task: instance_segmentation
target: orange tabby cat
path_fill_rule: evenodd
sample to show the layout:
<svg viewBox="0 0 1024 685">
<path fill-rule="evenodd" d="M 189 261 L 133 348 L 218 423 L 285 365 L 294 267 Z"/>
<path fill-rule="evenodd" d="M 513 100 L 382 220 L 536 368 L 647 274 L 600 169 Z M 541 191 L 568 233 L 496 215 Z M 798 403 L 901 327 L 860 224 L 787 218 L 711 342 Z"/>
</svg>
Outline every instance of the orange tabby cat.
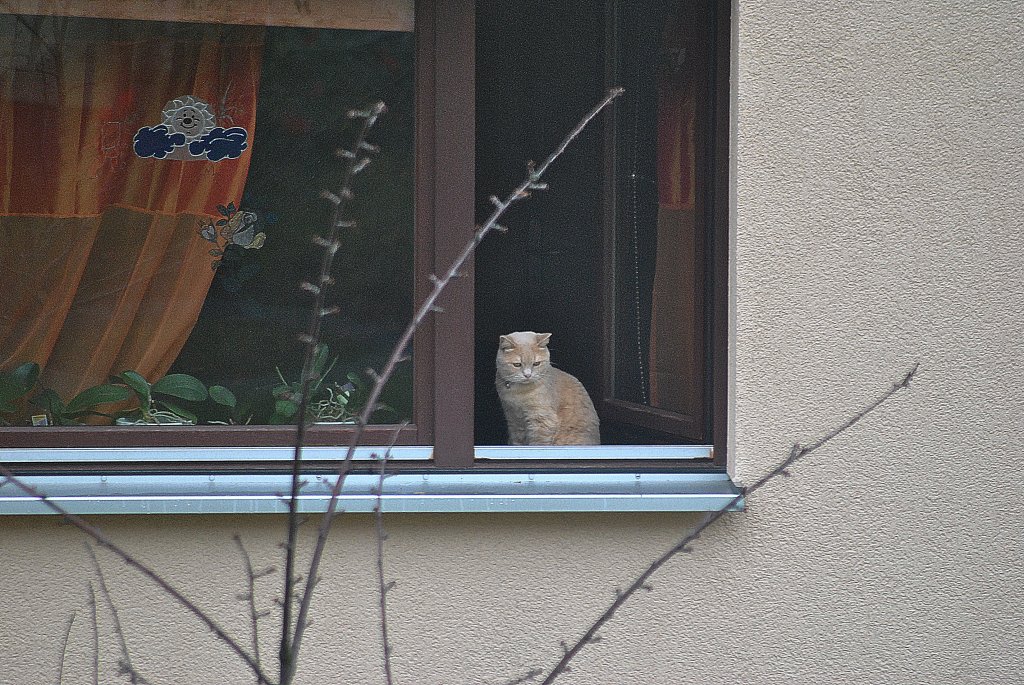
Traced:
<svg viewBox="0 0 1024 685">
<path fill-rule="evenodd" d="M 551 365 L 548 344 L 551 333 L 538 334 L 531 331 L 511 333 L 501 336 L 496 361 L 496 387 L 506 418 L 511 445 L 600 445 L 599 419 L 585 388 L 575 377 Z"/>
</svg>

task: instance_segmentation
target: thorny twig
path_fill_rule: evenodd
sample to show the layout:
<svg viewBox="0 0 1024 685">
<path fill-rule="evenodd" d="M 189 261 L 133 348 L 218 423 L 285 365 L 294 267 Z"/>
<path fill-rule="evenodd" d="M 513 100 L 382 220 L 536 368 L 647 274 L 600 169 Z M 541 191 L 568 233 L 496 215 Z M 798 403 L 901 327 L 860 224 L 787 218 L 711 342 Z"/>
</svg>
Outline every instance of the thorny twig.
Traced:
<svg viewBox="0 0 1024 685">
<path fill-rule="evenodd" d="M 149 685 L 147 680 L 141 676 L 132 664 L 129 651 L 120 620 L 119 614 L 108 587 L 100 564 L 92 546 L 86 543 L 85 547 L 88 552 L 95 571 L 100 592 L 111 614 L 114 631 L 119 643 L 122 655 L 120 662 L 120 673 L 128 676 L 131 685 Z"/>
<path fill-rule="evenodd" d="M 268 679 L 253 659 L 240 644 L 228 635 L 213 618 L 155 571 L 115 543 L 100 530 L 77 515 L 70 512 L 41 491 L 17 477 L 5 463 L 0 462 L 0 475 L 13 485 L 37 500 L 68 523 L 89 537 L 98 545 L 118 556 L 124 563 L 133 568 L 157 585 L 167 594 L 191 613 L 243 660 L 256 676 L 260 685 L 272 685 L 272 681 Z"/>
<path fill-rule="evenodd" d="M 540 685 L 549 685 L 561 674 L 567 671 L 569 662 L 587 645 L 600 639 L 596 634 L 614 615 L 621 606 L 634 594 L 641 589 L 648 591 L 653 589 L 648 583 L 649 578 L 664 564 L 681 552 L 692 552 L 690 544 L 697 540 L 704 531 L 740 503 L 743 498 L 752 494 L 777 476 L 790 476 L 789 468 L 797 461 L 818 449 L 854 425 L 902 389 L 908 387 L 919 366 L 916 362 L 906 373 L 885 392 L 849 419 L 808 445 L 793 444 L 789 455 L 768 472 L 719 509 L 706 515 L 703 520 L 674 546 L 651 563 L 629 586 L 626 590 L 617 592 L 615 599 L 572 647 L 564 647 L 564 655 Z"/>
<path fill-rule="evenodd" d="M 364 154 L 377 149 L 365 141 L 370 129 L 387 107 L 380 101 L 364 111 L 353 110 L 348 113 L 349 117 L 362 119 L 362 126 L 352 149 L 339 152 L 340 156 L 347 161 L 338 195 L 325 190 L 320 195 L 333 205 L 328 236 L 317 236 L 316 241 L 323 249 L 317 283 L 304 282 L 301 287 L 313 295 L 313 303 L 308 330 L 299 338 L 306 344 L 302 372 L 302 387 L 298 410 L 290 495 L 288 499 L 288 528 L 285 546 L 286 556 L 282 610 L 282 633 L 279 656 L 281 684 L 290 683 L 294 675 L 298 651 L 308 612 L 308 597 L 316 583 L 315 567 L 306 577 L 305 590 L 294 625 L 292 619 L 297 581 L 295 571 L 295 556 L 299 522 L 298 509 L 299 492 L 302 486 L 301 474 L 302 452 L 307 426 L 306 414 L 310 403 L 310 390 L 314 380 L 314 364 L 323 318 L 338 312 L 338 307 L 326 307 L 326 293 L 333 280 L 331 273 L 335 255 L 340 248 L 339 229 L 353 226 L 353 222 L 343 220 L 345 202 L 353 196 L 351 185 L 353 177 L 368 165 L 370 159 Z"/>
<path fill-rule="evenodd" d="M 384 528 L 383 515 L 383 491 L 387 462 L 398 439 L 407 424 L 403 422 L 394 432 L 392 440 L 384 454 L 380 459 L 379 475 L 374 509 L 377 545 L 377 568 L 380 623 L 385 681 L 386 685 L 393 685 L 393 680 L 391 666 L 391 646 L 389 641 L 387 617 L 386 595 L 395 585 L 394 581 L 386 582 L 384 570 L 384 542 L 388 538 Z"/>
<path fill-rule="evenodd" d="M 265 616 L 267 612 L 261 612 L 257 610 L 255 603 L 256 592 L 255 587 L 255 581 L 259 578 L 272 573 L 276 570 L 272 567 L 263 570 L 258 573 L 254 570 L 250 556 L 239 534 L 235 534 L 233 538 L 243 558 L 245 565 L 247 584 L 247 590 L 243 597 L 247 601 L 252 629 L 252 652 L 256 665 L 262 669 L 262 664 L 260 651 L 259 630 L 258 626 L 259 620 Z"/>
<path fill-rule="evenodd" d="M 436 302 L 451 280 L 461 275 L 461 269 L 483 239 L 493 230 L 505 231 L 497 222 L 513 203 L 527 198 L 531 190 L 543 190 L 546 186 L 540 179 L 547 169 L 579 134 L 607 105 L 624 92 L 623 88 L 617 87 L 609 90 L 605 97 L 581 119 L 577 125 L 539 167 L 531 165 L 526 179 L 503 200 L 492 195 L 493 212 L 453 261 L 443 276 L 432 275 L 433 287 L 406 328 L 382 370 L 374 375 L 374 383 L 349 443 L 344 460 L 340 466 L 325 513 L 321 519 L 296 622 L 292 650 L 293 656 L 298 653 L 306 623 L 306 619 L 331 524 L 337 512 L 337 504 L 356 449 L 375 410 L 382 390 L 399 364 L 406 359 L 406 352 L 415 333 L 429 314 L 439 309 Z"/>
</svg>

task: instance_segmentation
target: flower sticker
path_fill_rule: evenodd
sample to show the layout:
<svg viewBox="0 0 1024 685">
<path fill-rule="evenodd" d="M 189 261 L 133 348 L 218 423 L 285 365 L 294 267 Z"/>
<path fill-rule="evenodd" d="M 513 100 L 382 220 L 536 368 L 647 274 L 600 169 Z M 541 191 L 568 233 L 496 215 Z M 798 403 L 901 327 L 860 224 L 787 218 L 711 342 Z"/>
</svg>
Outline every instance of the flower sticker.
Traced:
<svg viewBox="0 0 1024 685">
<path fill-rule="evenodd" d="M 227 223 L 221 230 L 221 236 L 231 244 L 235 244 L 247 249 L 258 249 L 262 246 L 265 239 L 265 233 L 256 233 L 257 215 L 250 211 L 238 211 L 229 217 Z"/>
<path fill-rule="evenodd" d="M 216 247 L 210 250 L 209 254 L 216 258 L 210 265 L 215 271 L 221 264 L 228 246 L 236 245 L 245 249 L 261 249 L 265 243 L 266 233 L 257 230 L 261 218 L 254 212 L 238 210 L 233 202 L 226 206 L 218 205 L 217 209 L 223 217 L 215 222 L 207 219 L 201 223 L 198 232 L 201 237 L 209 242 L 214 243 Z"/>
<path fill-rule="evenodd" d="M 161 159 L 219 161 L 223 159 L 237 159 L 247 147 L 248 132 L 242 127 L 223 128 L 216 125 L 216 119 L 208 103 L 192 96 L 182 96 L 166 103 L 162 112 L 163 121 L 156 126 L 140 128 L 134 138 L 134 150 L 139 157 L 153 157 Z"/>
</svg>

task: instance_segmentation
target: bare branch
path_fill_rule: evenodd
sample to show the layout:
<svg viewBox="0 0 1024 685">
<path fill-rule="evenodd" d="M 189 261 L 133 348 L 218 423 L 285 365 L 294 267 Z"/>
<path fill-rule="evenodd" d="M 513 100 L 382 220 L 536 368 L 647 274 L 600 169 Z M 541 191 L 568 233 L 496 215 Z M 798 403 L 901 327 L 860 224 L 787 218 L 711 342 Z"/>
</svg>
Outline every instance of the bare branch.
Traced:
<svg viewBox="0 0 1024 685">
<path fill-rule="evenodd" d="M 210 616 L 165 579 L 148 566 L 116 544 L 99 529 L 67 510 L 44 493 L 17 477 L 6 464 L 0 462 L 0 476 L 4 476 L 9 482 L 30 496 L 38 500 L 49 509 L 62 517 L 64 521 L 71 525 L 89 537 L 98 545 L 118 556 L 122 561 L 139 572 L 159 587 L 204 624 L 222 641 L 244 661 L 257 677 L 260 685 L 274 685 L 273 681 L 268 679 L 249 654 L 214 621 Z"/>
<path fill-rule="evenodd" d="M 530 170 L 529 182 L 519 189 L 520 194 L 530 188 L 542 185 L 540 179 L 552 163 L 566 150 L 568 146 L 601 111 L 613 100 L 625 92 L 624 87 L 613 87 L 607 93 L 605 98 L 587 114 L 565 138 L 559 146 L 544 161 L 540 166 Z"/>
<path fill-rule="evenodd" d="M 257 667 L 262 668 L 259 637 L 259 625 L 260 614 L 255 607 L 255 583 L 257 576 L 253 568 L 250 557 L 239 535 L 235 534 L 233 538 L 242 556 L 245 566 L 247 586 L 247 600 L 251 623 L 252 645 L 252 653 Z"/>
<path fill-rule="evenodd" d="M 612 88 L 594 108 L 590 110 L 539 168 L 530 168 L 526 179 L 510 193 L 504 201 L 500 200 L 485 223 L 476 230 L 473 237 L 455 258 L 447 272 L 434 280 L 432 290 L 421 304 L 396 345 L 382 371 L 376 375 L 365 406 L 359 417 L 324 514 L 321 520 L 310 563 L 309 578 L 317 576 L 330 528 L 337 510 L 337 503 L 355 452 L 365 429 L 377 407 L 381 391 L 403 359 L 415 333 L 429 314 L 435 309 L 439 297 L 452 279 L 459 277 L 465 264 L 482 240 L 494 229 L 503 213 L 512 203 L 525 197 L 529 188 L 536 186 L 544 172 L 580 133 L 607 105 L 624 92 L 622 88 Z M 312 599 L 313 585 L 306 584 L 296 621 L 292 652 L 298 654 L 305 627 L 305 617 Z M 298 450 L 303 435 L 299 435 Z M 282 678 L 282 684 L 288 683 Z"/>
<path fill-rule="evenodd" d="M 148 681 L 136 670 L 132 663 L 117 609 L 105 580 L 103 572 L 92 546 L 86 542 L 85 546 L 92 562 L 101 594 L 104 599 L 111 614 L 115 634 L 118 640 L 122 655 L 120 663 L 120 674 L 128 675 L 131 685 L 149 685 Z"/>
<path fill-rule="evenodd" d="M 366 138 L 377 117 L 387 109 L 380 101 L 365 110 L 353 110 L 348 113 L 350 118 L 363 118 L 363 123 L 350 154 L 342 155 L 346 163 L 340 190 L 335 194 L 325 190 L 321 195 L 331 202 L 330 232 L 326 239 L 317 280 L 322 286 L 316 289 L 307 331 L 301 336 L 306 345 L 302 368 L 302 390 L 298 410 L 292 467 L 291 492 L 288 501 L 288 527 L 285 548 L 285 560 L 281 642 L 279 651 L 280 683 L 288 685 L 294 676 L 298 647 L 305 624 L 307 610 L 300 604 L 299 615 L 293 627 L 292 618 L 295 601 L 295 555 L 299 523 L 298 504 L 301 476 L 302 452 L 307 426 L 306 416 L 309 405 L 316 351 L 321 331 L 327 289 L 335 255 L 339 247 L 338 232 L 343 223 L 345 201 L 353 197 L 351 185 L 361 151 L 370 151 Z M 310 594 L 315 583 L 307 582 L 304 594 Z M 311 579 L 316 577 L 315 566 L 306 577 Z"/>
<path fill-rule="evenodd" d="M 788 475 L 787 469 L 797 461 L 818 449 L 850 428 L 893 396 L 900 390 L 908 387 L 920 364 L 915 363 L 903 376 L 881 395 L 850 418 L 809 445 L 803 446 L 795 444 L 790 451 L 789 455 L 763 476 L 719 509 L 710 513 L 674 546 L 651 563 L 630 585 L 625 591 L 617 592 L 615 599 L 575 644 L 567 648 L 563 641 L 564 654 L 542 683 L 542 685 L 549 685 L 561 674 L 567 671 L 568 664 L 586 645 L 596 641 L 597 632 L 610 620 L 621 606 L 638 590 L 651 588 L 647 581 L 663 565 L 681 552 L 692 552 L 690 545 L 699 538 L 702 533 L 748 496 L 779 475 Z"/>
<path fill-rule="evenodd" d="M 377 568 L 379 599 L 380 627 L 382 641 L 383 661 L 385 680 L 386 685 L 393 685 L 393 680 L 391 668 L 391 648 L 388 633 L 386 595 L 395 584 L 385 582 L 384 563 L 384 543 L 387 536 L 384 528 L 382 507 L 383 501 L 383 488 L 386 475 L 386 466 L 392 450 L 407 422 L 403 422 L 394 432 L 391 443 L 380 460 L 379 476 L 374 510 L 375 518 L 377 545 Z"/>
</svg>

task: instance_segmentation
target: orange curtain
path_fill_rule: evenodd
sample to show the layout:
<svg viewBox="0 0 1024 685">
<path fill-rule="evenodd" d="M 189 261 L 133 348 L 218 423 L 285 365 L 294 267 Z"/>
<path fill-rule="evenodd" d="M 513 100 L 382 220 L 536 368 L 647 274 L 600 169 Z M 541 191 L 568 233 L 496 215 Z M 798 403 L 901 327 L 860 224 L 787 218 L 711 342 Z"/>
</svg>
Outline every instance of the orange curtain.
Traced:
<svg viewBox="0 0 1024 685">
<path fill-rule="evenodd" d="M 679 3 L 668 18 L 661 40 L 661 69 L 658 80 L 657 125 L 657 166 L 658 204 L 656 260 L 653 286 L 650 349 L 650 400 L 652 406 L 686 414 L 694 414 L 699 410 L 700 390 L 702 312 L 700 250 L 696 219 L 696 154 L 698 93 L 703 91 L 707 44 L 703 43 L 701 20 L 691 3 Z"/>
<path fill-rule="evenodd" d="M 0 35 L 15 37 L 0 58 L 0 360 L 0 369 L 31 360 L 44 366 L 43 383 L 68 396 L 129 368 L 151 379 L 167 372 L 196 322 L 212 278 L 210 245 L 197 234 L 202 219 L 219 217 L 217 206 L 240 201 L 249 165 L 248 148 L 235 159 L 172 160 L 137 156 L 132 138 L 140 128 L 161 125 L 166 103 L 189 96 L 207 103 L 218 127 L 244 127 L 252 144 L 262 47 L 262 28 L 190 25 L 69 18 L 0 15 Z"/>
</svg>

